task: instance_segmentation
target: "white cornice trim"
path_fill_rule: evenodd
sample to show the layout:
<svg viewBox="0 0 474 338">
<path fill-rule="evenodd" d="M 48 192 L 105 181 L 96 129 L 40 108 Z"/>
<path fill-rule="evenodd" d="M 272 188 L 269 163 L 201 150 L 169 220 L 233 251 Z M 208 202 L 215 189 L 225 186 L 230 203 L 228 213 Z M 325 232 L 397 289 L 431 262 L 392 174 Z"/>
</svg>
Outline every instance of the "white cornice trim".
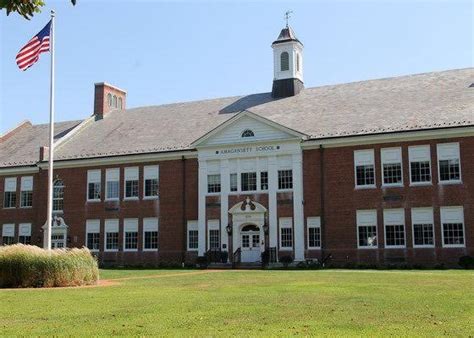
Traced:
<svg viewBox="0 0 474 338">
<path fill-rule="evenodd" d="M 0 168 L 0 176 L 12 175 L 23 174 L 31 174 L 39 172 L 39 167 L 35 166 L 34 167 L 28 166 L 30 167 L 16 167 Z"/>
</svg>

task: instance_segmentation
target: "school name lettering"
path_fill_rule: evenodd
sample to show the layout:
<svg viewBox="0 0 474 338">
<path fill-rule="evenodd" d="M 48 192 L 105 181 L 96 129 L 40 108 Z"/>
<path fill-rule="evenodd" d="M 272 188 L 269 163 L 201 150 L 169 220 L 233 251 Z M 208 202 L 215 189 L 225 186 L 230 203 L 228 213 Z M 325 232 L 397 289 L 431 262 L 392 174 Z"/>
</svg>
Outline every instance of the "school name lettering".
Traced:
<svg viewBox="0 0 474 338">
<path fill-rule="evenodd" d="M 280 149 L 280 146 L 268 145 L 260 145 L 262 146 L 243 147 L 227 149 L 220 150 L 216 151 L 216 154 L 234 154 L 245 153 L 258 152 L 262 152 L 275 151 Z"/>
</svg>

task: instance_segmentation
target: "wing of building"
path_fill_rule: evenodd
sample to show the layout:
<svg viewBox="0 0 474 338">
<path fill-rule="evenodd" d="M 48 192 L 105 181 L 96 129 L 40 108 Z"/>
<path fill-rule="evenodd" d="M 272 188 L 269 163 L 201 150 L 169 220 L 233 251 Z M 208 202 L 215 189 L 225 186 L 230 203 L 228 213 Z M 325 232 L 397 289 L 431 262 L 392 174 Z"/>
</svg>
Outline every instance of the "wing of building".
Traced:
<svg viewBox="0 0 474 338">
<path fill-rule="evenodd" d="M 460 257 L 474 254 L 474 68 L 460 69 L 304 89 L 303 66 L 303 46 L 290 27 L 285 27 L 273 44 L 274 79 L 271 92 L 199 101 L 126 109 L 126 91 L 106 83 L 95 83 L 94 113 L 84 120 L 55 123 L 54 206 L 55 217 L 52 240 L 54 247 L 88 247 L 96 253 L 103 265 L 183 263 L 195 261 L 196 257 L 207 255 L 211 260 L 244 264 L 261 262 L 263 256 L 273 262 L 290 255 L 296 262 L 315 258 L 335 265 L 368 264 L 455 265 Z M 3 245 L 19 242 L 42 245 L 42 229 L 46 219 L 48 126 L 25 122 L 0 137 L 0 223 Z"/>
</svg>

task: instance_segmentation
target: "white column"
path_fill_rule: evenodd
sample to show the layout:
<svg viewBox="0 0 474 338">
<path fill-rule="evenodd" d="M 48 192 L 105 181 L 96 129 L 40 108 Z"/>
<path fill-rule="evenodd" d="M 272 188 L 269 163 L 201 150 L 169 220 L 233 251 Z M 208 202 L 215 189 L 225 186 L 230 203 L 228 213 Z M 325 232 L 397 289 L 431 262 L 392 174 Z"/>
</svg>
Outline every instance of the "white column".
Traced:
<svg viewBox="0 0 474 338">
<path fill-rule="evenodd" d="M 226 229 L 228 222 L 228 196 L 230 189 L 230 171 L 229 164 L 227 159 L 223 159 L 220 163 L 221 187 L 221 207 L 220 226 L 221 246 L 221 250 L 223 244 L 226 244 L 226 249 L 230 254 L 228 240 L 228 235 Z"/>
<path fill-rule="evenodd" d="M 198 190 L 199 197 L 198 198 L 198 255 L 203 256 L 206 250 L 206 204 L 207 182 L 207 165 L 205 160 L 199 160 Z"/>
<path fill-rule="evenodd" d="M 276 191 L 278 187 L 278 183 L 277 162 L 276 156 L 272 156 L 268 158 L 268 192 L 269 206 L 268 210 L 269 216 L 269 247 L 278 247 L 278 237 L 277 206 L 277 202 Z"/>
<path fill-rule="evenodd" d="M 292 155 L 293 169 L 293 191 L 294 225 L 294 233 L 295 257 L 295 261 L 303 261 L 305 257 L 304 256 L 305 251 L 304 248 L 304 225 L 303 202 L 303 183 L 302 160 L 302 156 L 301 151 L 300 153 Z"/>
</svg>

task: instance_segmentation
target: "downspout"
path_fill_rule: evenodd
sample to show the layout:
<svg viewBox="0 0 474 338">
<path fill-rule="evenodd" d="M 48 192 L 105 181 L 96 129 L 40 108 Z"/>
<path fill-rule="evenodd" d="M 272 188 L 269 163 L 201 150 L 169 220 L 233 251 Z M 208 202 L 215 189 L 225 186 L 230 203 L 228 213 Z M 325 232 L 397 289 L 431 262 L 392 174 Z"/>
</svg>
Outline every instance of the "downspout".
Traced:
<svg viewBox="0 0 474 338">
<path fill-rule="evenodd" d="M 321 225 L 320 223 L 321 229 L 321 258 L 324 259 L 325 257 L 325 220 L 325 187 L 324 164 L 324 149 L 322 143 L 319 147 L 320 155 L 320 213 Z"/>
<path fill-rule="evenodd" d="M 182 266 L 184 267 L 186 255 L 187 243 L 187 238 L 186 205 L 186 197 L 187 199 L 186 192 L 186 161 L 185 156 L 182 156 L 182 214 L 183 234 L 182 255 Z"/>
</svg>

